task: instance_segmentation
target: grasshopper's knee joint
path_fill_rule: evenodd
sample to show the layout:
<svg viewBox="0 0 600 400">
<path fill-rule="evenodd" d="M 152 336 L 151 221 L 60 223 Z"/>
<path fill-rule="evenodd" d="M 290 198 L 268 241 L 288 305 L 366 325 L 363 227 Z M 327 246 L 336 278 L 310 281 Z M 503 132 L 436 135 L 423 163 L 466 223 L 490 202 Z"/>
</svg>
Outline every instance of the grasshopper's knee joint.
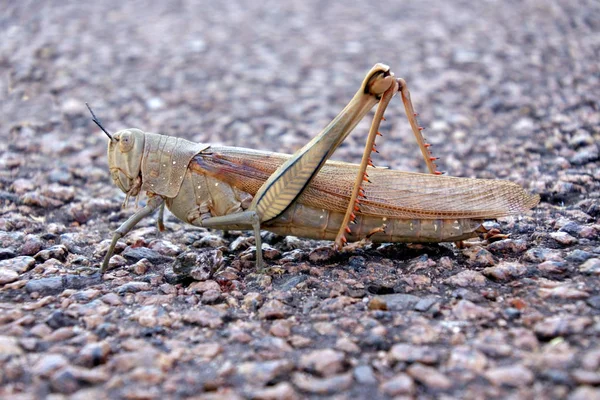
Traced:
<svg viewBox="0 0 600 400">
<path fill-rule="evenodd" d="M 379 97 L 387 90 L 388 90 L 394 81 L 394 75 L 390 72 L 390 68 L 388 66 L 381 64 L 376 64 L 371 71 L 369 76 L 366 80 L 364 88 L 364 94 L 371 94 Z"/>
</svg>

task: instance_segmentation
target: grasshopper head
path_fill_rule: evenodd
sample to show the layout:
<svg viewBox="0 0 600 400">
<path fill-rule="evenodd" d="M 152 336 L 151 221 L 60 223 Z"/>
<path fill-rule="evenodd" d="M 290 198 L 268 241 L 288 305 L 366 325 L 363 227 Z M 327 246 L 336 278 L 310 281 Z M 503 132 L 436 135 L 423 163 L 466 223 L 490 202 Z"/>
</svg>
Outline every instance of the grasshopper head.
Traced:
<svg viewBox="0 0 600 400">
<path fill-rule="evenodd" d="M 139 193 L 141 185 L 141 168 L 145 139 L 145 133 L 138 129 L 126 129 L 120 131 L 113 135 L 108 145 L 108 160 L 110 172 L 114 183 L 124 192 L 129 196 L 135 196 Z"/>
</svg>

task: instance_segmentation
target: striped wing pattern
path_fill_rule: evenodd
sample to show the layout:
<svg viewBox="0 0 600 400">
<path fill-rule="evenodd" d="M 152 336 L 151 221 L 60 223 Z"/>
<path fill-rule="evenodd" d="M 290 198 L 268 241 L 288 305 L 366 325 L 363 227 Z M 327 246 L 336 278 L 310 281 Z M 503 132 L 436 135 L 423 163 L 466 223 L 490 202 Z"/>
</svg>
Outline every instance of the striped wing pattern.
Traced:
<svg viewBox="0 0 600 400">
<path fill-rule="evenodd" d="M 462 218 L 492 219 L 512 215 L 520 214 L 532 208 L 539 203 L 539 196 L 530 194 L 517 184 L 508 181 L 451 177 L 398 171 L 380 168 L 367 169 L 371 182 L 364 185 L 366 198 L 360 201 L 360 213 L 365 215 L 382 216 L 403 219 L 439 219 Z M 222 146 L 213 146 L 193 160 L 192 168 L 197 168 L 199 172 L 207 173 L 244 191 L 254 195 L 274 171 L 291 156 L 285 154 Z M 345 212 L 358 168 L 358 164 L 328 161 L 307 188 L 302 192 L 297 201 L 309 206 L 339 212 Z M 296 174 L 300 178 L 303 170 L 299 164 Z M 273 204 L 278 203 L 274 197 Z"/>
</svg>

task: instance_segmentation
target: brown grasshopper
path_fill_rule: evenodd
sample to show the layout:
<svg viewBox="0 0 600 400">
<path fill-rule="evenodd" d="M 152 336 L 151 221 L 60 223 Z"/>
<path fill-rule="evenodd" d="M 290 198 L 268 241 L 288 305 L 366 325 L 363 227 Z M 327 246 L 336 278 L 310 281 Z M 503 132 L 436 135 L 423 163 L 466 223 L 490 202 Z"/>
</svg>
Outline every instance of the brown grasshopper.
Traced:
<svg viewBox="0 0 600 400">
<path fill-rule="evenodd" d="M 180 220 L 201 227 L 224 229 L 253 229 L 256 243 L 256 264 L 259 269 L 263 268 L 260 228 L 279 234 L 334 241 L 338 250 L 349 240 L 354 241 L 369 237 L 372 242 L 454 242 L 473 237 L 486 230 L 482 227 L 483 220 L 522 213 L 538 204 L 540 196 L 527 194 L 518 184 L 506 181 L 460 178 L 440 175 L 418 125 L 405 81 L 394 77 L 387 65 L 376 64 L 368 73 L 358 91 L 340 114 L 311 141 L 292 155 L 259 151 L 241 148 L 195 143 L 179 138 L 144 132 L 138 129 L 124 129 L 112 135 L 105 130 L 90 108 L 94 122 L 108 135 L 108 163 L 113 181 L 126 195 L 125 202 L 146 190 L 148 202 L 115 231 L 100 271 L 105 272 L 118 240 L 130 231 L 140 220 L 159 209 L 158 226 L 162 231 L 164 205 Z M 426 174 L 405 172 L 373 167 L 370 157 L 384 112 L 391 99 L 397 93 L 401 94 L 407 116 L 430 173 Z M 378 103 L 361 164 L 328 161 L 331 155 L 363 117 Z"/>
</svg>

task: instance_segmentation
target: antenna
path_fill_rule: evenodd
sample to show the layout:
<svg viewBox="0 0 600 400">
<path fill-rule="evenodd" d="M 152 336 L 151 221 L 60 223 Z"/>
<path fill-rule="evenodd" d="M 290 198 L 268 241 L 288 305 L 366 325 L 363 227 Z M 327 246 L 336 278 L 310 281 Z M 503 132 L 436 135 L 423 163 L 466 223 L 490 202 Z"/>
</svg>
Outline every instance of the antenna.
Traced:
<svg viewBox="0 0 600 400">
<path fill-rule="evenodd" d="M 96 116 L 87 102 L 85 103 L 93 118 L 92 119 L 95 124 L 106 134 L 111 141 L 113 141 L 114 140 L 110 133 L 105 129 L 97 118 Z"/>
</svg>

